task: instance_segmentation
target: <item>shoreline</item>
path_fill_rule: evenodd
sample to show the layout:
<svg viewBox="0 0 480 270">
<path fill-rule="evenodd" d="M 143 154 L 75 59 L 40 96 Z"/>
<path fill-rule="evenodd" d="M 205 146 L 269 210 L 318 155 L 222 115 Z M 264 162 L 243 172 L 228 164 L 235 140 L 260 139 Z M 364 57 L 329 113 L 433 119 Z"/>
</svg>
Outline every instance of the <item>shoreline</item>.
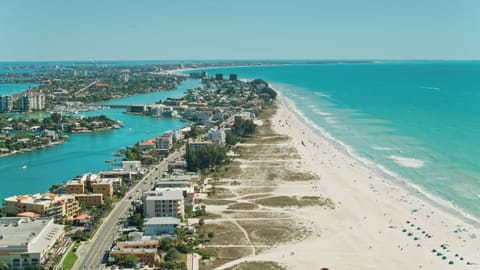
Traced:
<svg viewBox="0 0 480 270">
<path fill-rule="evenodd" d="M 317 183 L 318 187 L 326 197 L 332 198 L 340 208 L 362 209 L 363 221 L 374 227 L 386 222 L 392 226 L 399 228 L 408 221 L 417 224 L 421 224 L 421 228 L 428 228 L 429 233 L 433 235 L 434 241 L 440 241 L 437 247 L 446 242 L 450 249 L 463 255 L 468 254 L 469 260 L 478 260 L 478 253 L 480 245 L 478 224 L 469 224 L 457 213 L 453 213 L 444 207 L 440 206 L 417 191 L 413 192 L 404 184 L 399 181 L 391 181 L 350 155 L 316 132 L 298 116 L 285 102 L 284 96 L 280 96 L 280 101 L 277 102 L 277 112 L 272 119 L 273 128 L 276 132 L 292 137 L 294 145 L 302 158 L 302 169 L 319 175 L 323 178 Z M 355 217 L 338 215 L 342 218 L 332 217 L 331 224 L 327 217 L 323 217 L 322 222 L 316 225 L 321 226 L 326 223 L 335 226 L 340 222 L 351 219 L 353 224 L 362 222 L 362 215 Z M 426 249 L 425 254 L 430 253 L 435 244 L 425 248 L 412 246 L 408 247 L 412 252 L 409 264 L 426 265 L 420 258 L 415 258 L 419 249 Z M 380 240 L 375 245 L 360 241 L 351 246 L 363 245 L 371 247 L 387 244 L 393 240 L 401 240 L 395 235 L 388 236 L 384 234 L 385 239 Z M 378 232 L 367 227 L 351 235 L 355 238 L 360 238 L 366 234 L 372 239 Z M 438 259 L 432 261 L 435 268 L 430 269 L 457 269 L 459 265 L 449 266 L 444 260 Z M 282 127 L 276 123 L 283 118 L 288 120 L 288 127 Z M 335 180 L 322 183 L 324 175 Z M 337 229 L 339 233 L 352 233 L 345 229 Z M 378 250 L 376 255 L 387 256 L 382 250 Z M 358 258 L 357 265 L 362 265 L 363 258 Z M 383 268 L 373 264 L 371 267 L 381 269 Z M 376 220 L 369 222 L 373 215 Z M 305 267 L 298 265 L 292 269 Z M 319 238 L 317 243 L 324 242 Z M 426 242 L 432 239 L 421 239 Z M 327 246 L 336 244 L 330 242 Z M 412 269 L 401 267 L 397 269 Z M 341 263 L 337 267 L 341 269 Z M 318 145 L 316 149 L 312 146 Z M 407 235 L 402 236 L 408 239 Z M 322 155 L 327 157 L 322 159 Z"/>
<path fill-rule="evenodd" d="M 60 145 L 66 142 L 68 140 L 63 139 L 49 144 L 48 144 L 32 148 L 27 148 L 20 150 L 15 150 L 15 151 L 3 154 L 0 155 L 0 159 L 4 157 L 12 156 L 14 155 L 28 153 L 38 150 L 41 150 L 46 148 L 55 146 Z"/>
<path fill-rule="evenodd" d="M 319 131 L 320 133 L 319 137 L 331 144 L 340 152 L 359 162 L 379 176 L 387 179 L 397 186 L 415 194 L 419 199 L 426 200 L 431 203 L 449 213 L 452 214 L 461 219 L 465 222 L 478 228 L 480 228 L 480 219 L 458 207 L 452 202 L 444 199 L 439 196 L 427 191 L 421 186 L 395 172 L 392 171 L 384 166 L 362 157 L 356 155 L 354 148 L 333 136 L 315 123 L 308 123 L 312 121 L 300 111 L 293 100 L 285 97 L 278 89 L 271 86 L 278 94 L 279 100 L 284 103 L 287 110 L 312 132 Z"/>
</svg>

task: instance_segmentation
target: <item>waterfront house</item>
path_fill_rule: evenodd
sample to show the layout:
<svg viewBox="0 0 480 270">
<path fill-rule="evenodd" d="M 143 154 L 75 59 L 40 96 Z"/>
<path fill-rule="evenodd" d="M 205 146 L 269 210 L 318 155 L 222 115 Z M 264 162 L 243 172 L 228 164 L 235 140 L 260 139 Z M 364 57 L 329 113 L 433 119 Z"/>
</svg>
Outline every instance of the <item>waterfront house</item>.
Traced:
<svg viewBox="0 0 480 270">
<path fill-rule="evenodd" d="M 149 139 L 139 144 L 139 148 L 141 151 L 150 150 L 154 150 L 156 145 L 155 143 L 155 139 Z"/>
</svg>

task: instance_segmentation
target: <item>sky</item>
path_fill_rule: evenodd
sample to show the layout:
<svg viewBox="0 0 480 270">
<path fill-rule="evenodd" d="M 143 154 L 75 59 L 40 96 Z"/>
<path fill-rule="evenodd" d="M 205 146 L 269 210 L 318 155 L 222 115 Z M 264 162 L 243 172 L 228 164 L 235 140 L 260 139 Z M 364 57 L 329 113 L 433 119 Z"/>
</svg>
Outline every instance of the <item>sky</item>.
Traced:
<svg viewBox="0 0 480 270">
<path fill-rule="evenodd" d="M 248 0 L 128 0 L 42 0 L 0 0 L 0 61 L 98 60 L 264 59 L 476 59 L 480 59 L 480 1 L 476 0 Z"/>
</svg>

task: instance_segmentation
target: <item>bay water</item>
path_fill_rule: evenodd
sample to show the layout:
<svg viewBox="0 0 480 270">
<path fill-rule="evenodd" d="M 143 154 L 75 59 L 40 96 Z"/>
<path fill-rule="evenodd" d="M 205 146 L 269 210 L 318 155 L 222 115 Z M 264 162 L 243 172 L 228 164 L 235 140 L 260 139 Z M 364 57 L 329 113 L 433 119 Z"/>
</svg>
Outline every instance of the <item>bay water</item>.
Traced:
<svg viewBox="0 0 480 270">
<path fill-rule="evenodd" d="M 162 134 L 166 131 L 183 127 L 186 123 L 177 119 L 155 118 L 147 116 L 124 114 L 125 109 L 117 108 L 80 113 L 86 116 L 105 115 L 113 119 L 123 121 L 124 128 L 92 133 L 70 134 L 70 140 L 62 144 L 35 151 L 8 156 L 0 158 L 0 199 L 14 195 L 38 193 L 46 192 L 52 184 L 59 184 L 69 180 L 78 175 L 90 172 L 94 173 L 99 171 L 112 169 L 112 164 L 104 161 L 115 159 L 114 153 L 118 150 L 134 144 L 139 141 L 151 138 Z M 151 104 L 168 97 L 177 98 L 182 96 L 187 89 L 196 87 L 200 84 L 198 80 L 187 80 L 176 89 L 171 91 L 157 92 L 108 101 L 104 104 Z"/>
</svg>

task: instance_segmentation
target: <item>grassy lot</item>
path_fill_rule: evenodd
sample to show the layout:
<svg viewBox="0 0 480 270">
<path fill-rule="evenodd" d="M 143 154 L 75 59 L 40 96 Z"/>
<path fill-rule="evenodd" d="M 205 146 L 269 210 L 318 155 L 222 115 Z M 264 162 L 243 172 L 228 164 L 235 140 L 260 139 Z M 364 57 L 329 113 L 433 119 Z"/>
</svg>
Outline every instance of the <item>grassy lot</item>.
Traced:
<svg viewBox="0 0 480 270">
<path fill-rule="evenodd" d="M 229 268 L 226 269 L 228 270 L 282 270 L 287 269 L 274 262 L 267 262 L 261 261 L 263 262 L 245 262 Z"/>
<path fill-rule="evenodd" d="M 254 245 L 265 245 L 272 246 L 276 244 L 288 242 L 293 240 L 297 238 L 297 233 L 300 232 L 293 221 L 289 220 L 268 220 L 267 219 L 260 221 L 237 221 L 248 233 L 251 241 Z"/>
<path fill-rule="evenodd" d="M 259 194 L 249 195 L 241 197 L 241 199 L 247 200 L 258 199 L 266 197 L 269 197 L 273 195 L 270 193 L 265 193 L 263 194 Z"/>
<path fill-rule="evenodd" d="M 75 263 L 77 259 L 77 255 L 75 253 L 76 250 L 80 244 L 81 243 L 75 243 L 68 253 L 63 262 L 62 267 L 62 268 L 66 270 L 71 269 Z"/>
<path fill-rule="evenodd" d="M 250 248 L 234 247 L 223 247 L 221 248 L 214 248 L 212 249 L 216 251 L 217 255 L 214 260 L 206 261 L 202 261 L 200 265 L 200 269 L 213 269 L 226 263 L 237 259 L 243 257 L 250 255 Z"/>
<path fill-rule="evenodd" d="M 210 232 L 214 232 L 214 237 L 209 241 L 208 245 L 244 245 L 248 244 L 248 242 L 244 235 L 241 231 L 234 223 L 230 222 L 223 222 L 221 223 L 214 223 L 208 224 L 208 223 L 204 225 L 204 230 L 206 233 Z"/>
<path fill-rule="evenodd" d="M 258 208 L 258 205 L 251 203 L 236 203 L 228 206 L 227 209 L 234 210 L 253 210 Z"/>
<path fill-rule="evenodd" d="M 220 187 L 215 187 L 211 189 L 209 193 L 209 199 L 222 199 L 234 197 L 236 196 L 228 189 Z"/>
<path fill-rule="evenodd" d="M 225 178 L 230 178 L 237 175 L 241 172 L 241 169 L 239 167 L 239 163 L 234 161 L 231 162 L 219 168 L 217 172 L 212 174 L 214 177 Z"/>
<path fill-rule="evenodd" d="M 322 206 L 330 208 L 334 208 L 334 204 L 332 200 L 328 198 L 313 196 L 302 197 L 299 199 L 295 197 L 283 196 L 275 196 L 277 197 L 272 197 L 260 199 L 255 200 L 255 203 L 266 206 L 273 207 L 295 207 L 318 206 Z"/>
<path fill-rule="evenodd" d="M 253 187 L 241 188 L 235 191 L 240 196 L 251 194 L 260 193 L 267 193 L 272 192 L 276 189 L 275 188 L 274 186 L 270 186 L 266 187 Z M 256 184 L 260 184 L 262 183 L 258 183 Z M 254 184 L 253 182 L 252 184 Z"/>
<path fill-rule="evenodd" d="M 320 178 L 319 177 L 311 173 L 298 172 L 286 171 L 285 176 L 284 174 L 283 180 L 288 181 L 307 181 L 312 180 Z"/>
<path fill-rule="evenodd" d="M 227 205 L 237 202 L 232 200 L 216 199 L 202 199 L 201 202 L 206 204 L 209 205 Z"/>
<path fill-rule="evenodd" d="M 240 211 L 236 212 L 235 210 L 227 210 L 222 213 L 229 214 L 231 218 L 239 218 L 237 219 L 244 218 L 285 218 L 289 217 L 289 215 L 285 213 L 270 212 L 266 212 L 250 211 Z"/>
</svg>

